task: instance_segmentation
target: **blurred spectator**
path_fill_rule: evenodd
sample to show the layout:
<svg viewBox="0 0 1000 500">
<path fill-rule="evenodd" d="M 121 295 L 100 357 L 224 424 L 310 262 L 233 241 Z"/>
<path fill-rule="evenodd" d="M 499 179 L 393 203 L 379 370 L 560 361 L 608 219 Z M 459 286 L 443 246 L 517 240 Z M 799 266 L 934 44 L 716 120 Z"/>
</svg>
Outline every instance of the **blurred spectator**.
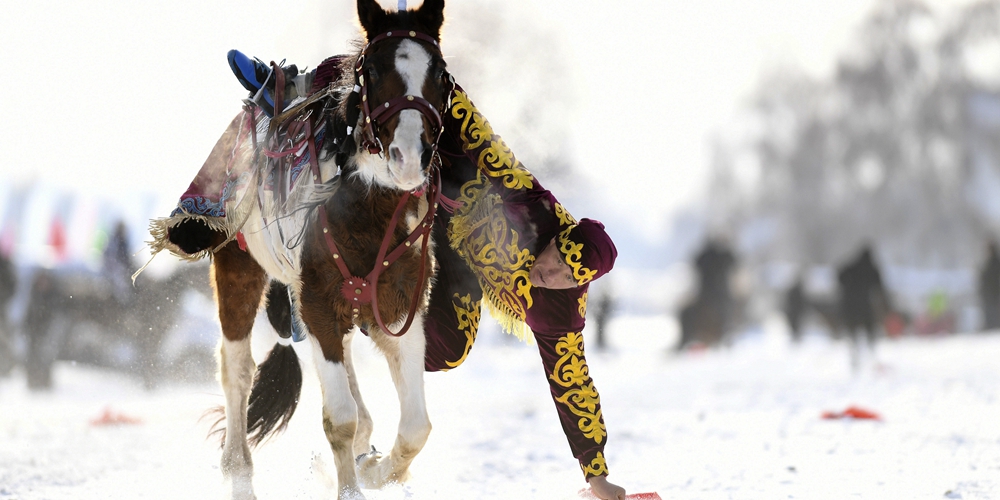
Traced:
<svg viewBox="0 0 1000 500">
<path fill-rule="evenodd" d="M 709 240 L 695 259 L 694 264 L 699 276 L 699 289 L 695 300 L 684 307 L 680 313 L 681 333 L 681 340 L 677 347 L 679 350 L 695 342 L 708 346 L 719 343 L 728 331 L 733 313 L 733 298 L 730 286 L 730 275 L 737 262 L 731 250 L 721 241 Z"/>
<path fill-rule="evenodd" d="M 46 390 L 52 388 L 53 383 L 51 369 L 60 349 L 62 338 L 61 331 L 66 323 L 57 313 L 65 308 L 69 295 L 59 291 L 52 270 L 42 269 L 35 274 L 31 292 L 31 301 L 24 320 L 23 329 L 28 339 L 27 352 L 25 363 L 28 387 L 33 390 Z"/>
<path fill-rule="evenodd" d="M 592 305 L 596 330 L 596 334 L 597 350 L 605 350 L 607 346 L 606 328 L 609 317 L 613 315 L 616 304 L 614 299 L 613 292 L 609 287 L 605 285 L 601 289 L 600 295 Z"/>
<path fill-rule="evenodd" d="M 889 308 L 888 297 L 885 290 L 880 272 L 873 259 L 870 247 L 866 245 L 857 257 L 840 268 L 838 275 L 840 287 L 840 304 L 842 320 L 852 343 L 851 357 L 852 367 L 856 369 L 860 366 L 861 349 L 858 330 L 864 329 L 869 350 L 874 351 L 876 336 L 876 326 Z"/>
<path fill-rule="evenodd" d="M 808 305 L 805 297 L 802 278 L 798 277 L 790 289 L 786 292 L 785 299 L 784 310 L 793 341 L 797 342 L 801 340 L 802 333 L 801 329 L 802 319 L 806 311 Z"/>
<path fill-rule="evenodd" d="M 0 250 L 0 376 L 5 376 L 13 368 L 14 358 L 13 353 L 11 327 L 9 323 L 7 313 L 9 304 L 15 295 L 17 284 L 17 279 L 13 264 L 9 258 Z"/>
<path fill-rule="evenodd" d="M 115 226 L 114 231 L 102 256 L 103 265 L 102 270 L 112 289 L 112 296 L 121 303 L 128 303 L 133 297 L 130 280 L 132 272 L 132 265 L 129 253 L 129 245 L 126 224 L 120 220 Z"/>
<path fill-rule="evenodd" d="M 996 242 L 990 242 L 987 247 L 987 257 L 979 274 L 978 292 L 982 310 L 983 322 L 982 330 L 994 330 L 1000 328 L 1000 255 Z"/>
</svg>

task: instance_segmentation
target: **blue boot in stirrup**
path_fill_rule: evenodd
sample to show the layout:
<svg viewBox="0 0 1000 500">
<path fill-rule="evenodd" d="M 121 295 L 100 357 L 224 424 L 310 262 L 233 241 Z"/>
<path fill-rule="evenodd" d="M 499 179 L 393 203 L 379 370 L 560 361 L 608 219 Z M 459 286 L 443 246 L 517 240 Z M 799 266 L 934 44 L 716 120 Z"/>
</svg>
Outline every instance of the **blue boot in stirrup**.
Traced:
<svg viewBox="0 0 1000 500">
<path fill-rule="evenodd" d="M 257 58 L 252 59 L 235 49 L 228 52 L 227 57 L 230 67 L 240 82 L 251 94 L 249 99 L 258 105 L 269 117 L 273 115 L 274 104 L 270 89 L 274 88 L 273 73 L 272 68 Z"/>
</svg>

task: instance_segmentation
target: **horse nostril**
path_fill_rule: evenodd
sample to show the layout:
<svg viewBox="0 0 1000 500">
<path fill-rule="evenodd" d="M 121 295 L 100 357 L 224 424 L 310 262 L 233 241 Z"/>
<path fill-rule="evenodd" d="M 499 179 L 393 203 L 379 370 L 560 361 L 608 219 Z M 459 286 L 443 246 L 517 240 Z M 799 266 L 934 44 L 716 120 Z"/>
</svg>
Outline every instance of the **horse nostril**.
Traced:
<svg viewBox="0 0 1000 500">
<path fill-rule="evenodd" d="M 400 149 L 395 146 L 389 147 L 389 152 L 390 160 L 394 162 L 401 163 L 403 162 L 403 155 Z"/>
</svg>

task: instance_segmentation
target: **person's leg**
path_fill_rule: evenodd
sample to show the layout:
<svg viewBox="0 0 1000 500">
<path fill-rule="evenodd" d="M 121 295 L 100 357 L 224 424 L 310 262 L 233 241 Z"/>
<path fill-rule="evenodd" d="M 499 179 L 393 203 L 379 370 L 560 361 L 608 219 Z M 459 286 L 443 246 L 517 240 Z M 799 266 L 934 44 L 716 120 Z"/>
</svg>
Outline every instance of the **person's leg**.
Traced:
<svg viewBox="0 0 1000 500">
<path fill-rule="evenodd" d="M 426 340 L 425 371 L 445 371 L 458 366 L 466 359 L 476 338 L 479 326 L 482 291 L 477 279 L 463 259 L 448 246 L 445 231 L 438 223 L 434 226 L 435 254 L 438 266 L 425 319 L 425 334 Z"/>
<path fill-rule="evenodd" d="M 268 116 L 272 116 L 274 108 L 274 91 L 276 80 L 272 67 L 257 58 L 250 58 L 236 49 L 228 51 L 227 58 L 231 68 L 241 85 L 251 93 L 251 100 L 260 105 Z M 307 96 L 311 87 L 315 71 L 311 71 L 300 74 L 296 65 L 282 66 L 286 82 L 284 90 L 284 102 L 290 102 L 296 98 Z"/>
</svg>

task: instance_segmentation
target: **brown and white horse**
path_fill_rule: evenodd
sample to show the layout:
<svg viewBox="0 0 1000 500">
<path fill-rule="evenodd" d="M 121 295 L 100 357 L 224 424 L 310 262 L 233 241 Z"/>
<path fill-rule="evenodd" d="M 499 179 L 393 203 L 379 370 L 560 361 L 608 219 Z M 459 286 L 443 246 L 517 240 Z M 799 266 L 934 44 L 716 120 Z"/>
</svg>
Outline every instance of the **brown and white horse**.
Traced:
<svg viewBox="0 0 1000 500">
<path fill-rule="evenodd" d="M 344 93 L 327 124 L 328 139 L 317 150 L 331 153 L 313 169 L 319 188 L 296 199 L 319 199 L 318 205 L 302 201 L 303 208 L 278 221 L 267 222 L 256 206 L 242 230 L 247 252 L 234 240 L 215 252 L 212 272 L 223 336 L 220 353 L 220 377 L 226 400 L 222 471 L 232 484 L 232 498 L 253 498 L 251 446 L 286 425 L 296 406 L 302 376 L 294 349 L 279 342 L 259 368 L 251 357 L 250 332 L 270 279 L 282 282 L 291 290 L 290 309 L 279 306 L 290 302 L 282 287 L 270 287 L 268 316 L 290 318 L 310 341 L 322 387 L 324 429 L 336 462 L 340 498 L 362 498 L 359 487 L 379 487 L 405 478 L 409 465 L 428 439 L 431 427 L 426 409 L 423 380 L 425 342 L 422 327 L 434 263 L 428 233 L 412 231 L 430 227 L 433 215 L 433 161 L 443 113 L 450 100 L 450 82 L 438 44 L 443 17 L 444 0 L 426 0 L 418 10 L 389 13 L 372 0 L 357 0 L 358 14 L 368 40 L 364 48 L 345 63 Z M 387 358 L 402 408 L 397 437 L 391 451 L 384 458 L 370 452 L 371 418 L 361 398 L 351 358 L 350 341 L 358 326 L 363 328 Z M 275 233 L 300 235 L 296 245 L 273 243 Z M 408 325 L 408 334 L 393 336 Z"/>
</svg>

